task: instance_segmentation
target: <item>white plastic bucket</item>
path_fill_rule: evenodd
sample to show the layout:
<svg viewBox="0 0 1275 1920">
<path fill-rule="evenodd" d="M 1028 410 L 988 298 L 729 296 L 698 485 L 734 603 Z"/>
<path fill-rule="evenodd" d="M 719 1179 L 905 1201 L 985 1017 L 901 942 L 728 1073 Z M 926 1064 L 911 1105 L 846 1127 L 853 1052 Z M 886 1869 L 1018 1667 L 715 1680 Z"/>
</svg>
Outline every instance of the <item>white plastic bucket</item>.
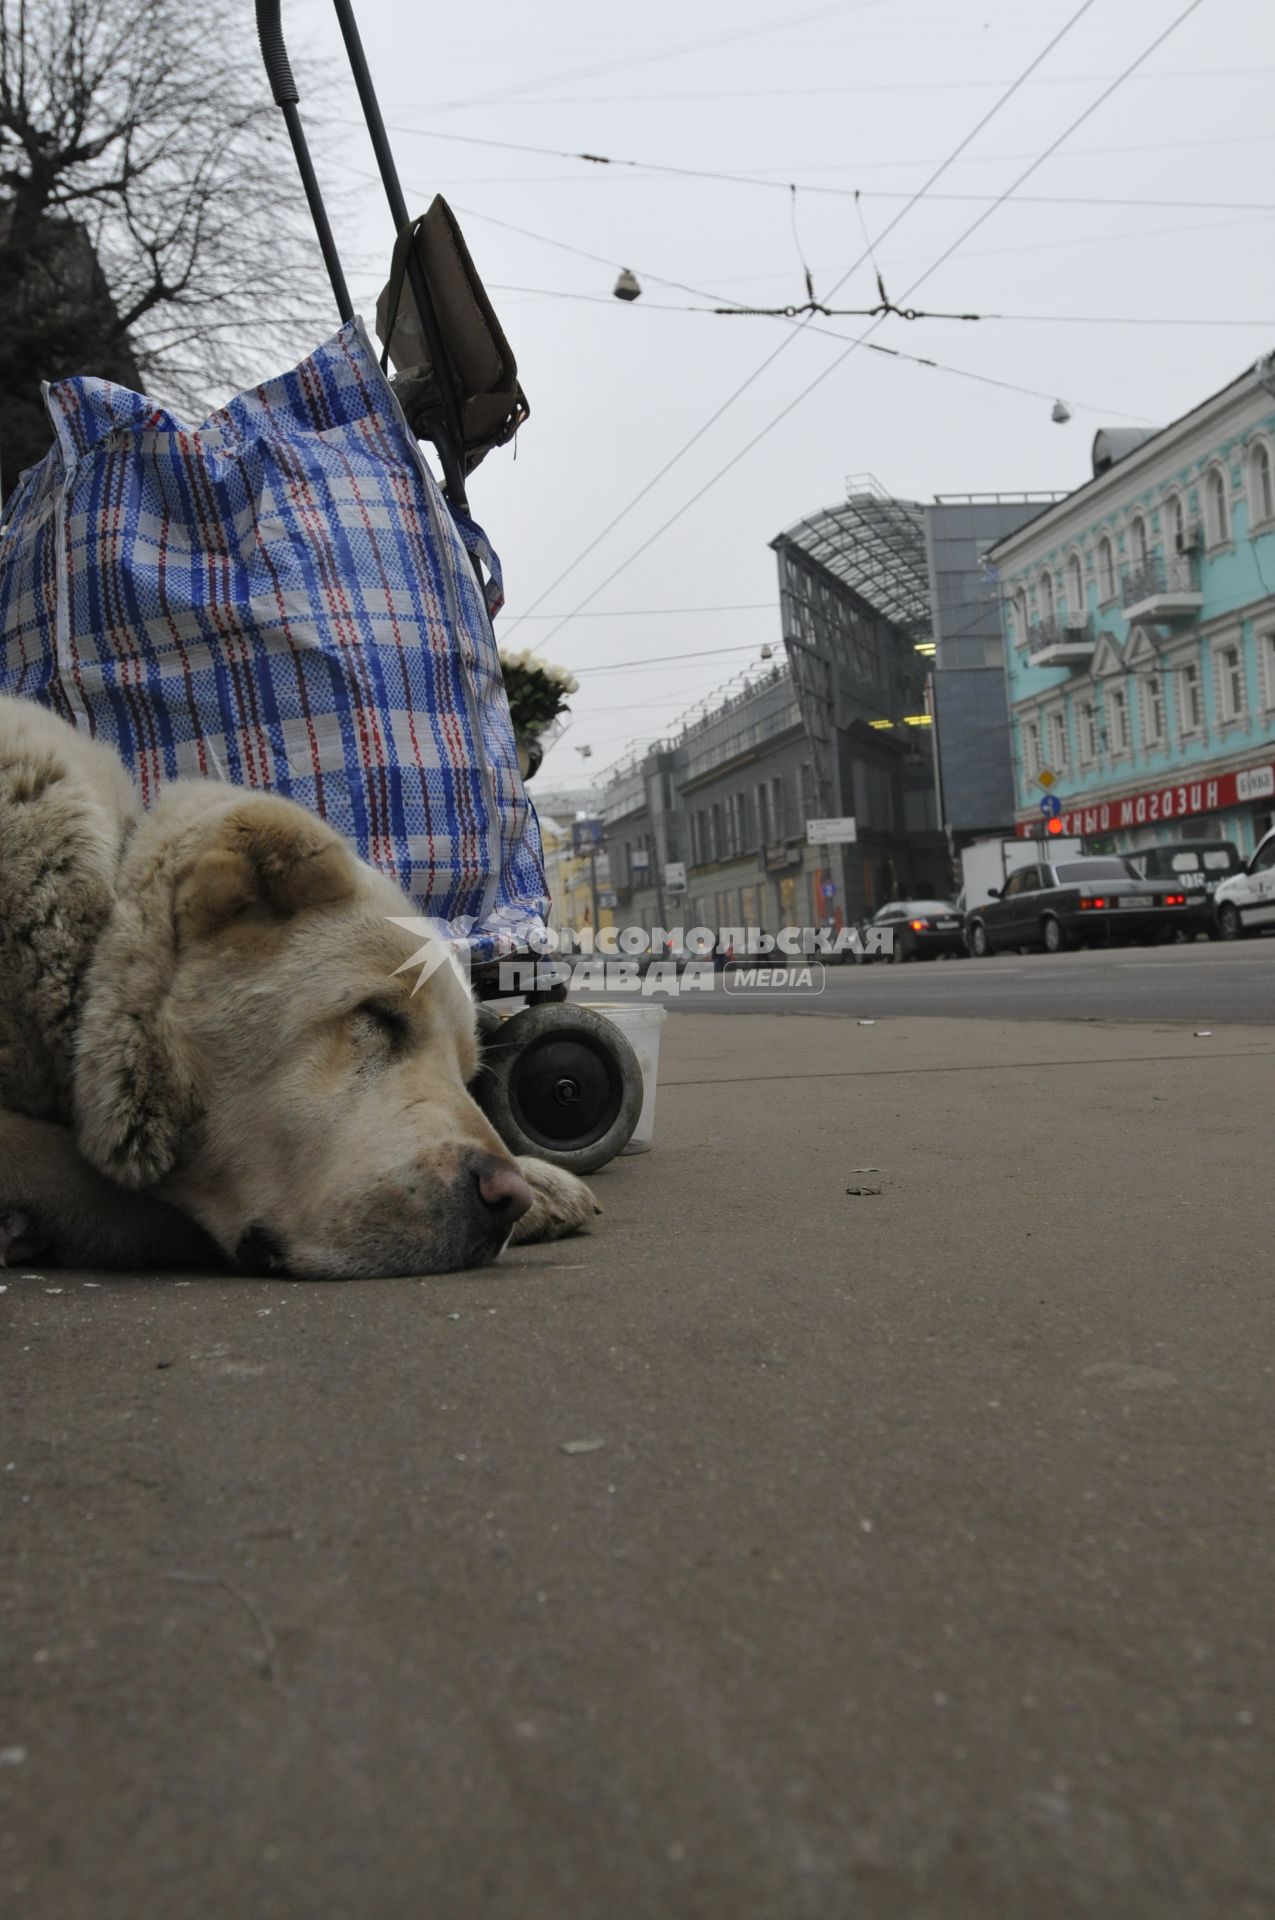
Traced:
<svg viewBox="0 0 1275 1920">
<path fill-rule="evenodd" d="M 643 1079 L 643 1102 L 637 1126 L 622 1154 L 634 1154 L 649 1151 L 653 1144 L 661 1028 L 666 1016 L 665 1006 L 648 1003 L 591 1002 L 592 1010 L 613 1022 L 625 1035 L 637 1056 Z"/>
</svg>

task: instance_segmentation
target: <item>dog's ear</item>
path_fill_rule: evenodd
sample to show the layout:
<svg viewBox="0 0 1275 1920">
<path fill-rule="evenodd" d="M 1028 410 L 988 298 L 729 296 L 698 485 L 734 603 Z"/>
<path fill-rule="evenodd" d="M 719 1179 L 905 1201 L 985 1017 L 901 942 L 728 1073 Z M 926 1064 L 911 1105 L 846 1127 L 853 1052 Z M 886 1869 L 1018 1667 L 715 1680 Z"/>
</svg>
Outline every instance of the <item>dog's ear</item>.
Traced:
<svg viewBox="0 0 1275 1920">
<path fill-rule="evenodd" d="M 202 1114 L 198 1075 L 190 1036 L 174 1008 L 174 984 L 184 955 L 224 933 L 271 939 L 295 913 L 338 903 L 354 891 L 357 870 L 338 835 L 291 803 L 269 795 L 251 795 L 202 826 L 198 817 L 181 825 L 169 847 L 143 849 L 139 841 L 126 865 L 111 919 L 97 947 L 89 975 L 77 1041 L 73 1104 L 77 1141 L 85 1159 L 121 1185 L 137 1189 L 154 1185 L 175 1167 L 186 1135 Z"/>
<path fill-rule="evenodd" d="M 302 911 L 337 904 L 354 894 L 356 873 L 348 850 L 334 831 L 293 804 L 273 796 L 254 795 L 221 819 L 213 843 L 202 849 L 176 886 L 174 918 L 179 945 L 207 938 L 235 924 L 271 925 Z"/>
</svg>

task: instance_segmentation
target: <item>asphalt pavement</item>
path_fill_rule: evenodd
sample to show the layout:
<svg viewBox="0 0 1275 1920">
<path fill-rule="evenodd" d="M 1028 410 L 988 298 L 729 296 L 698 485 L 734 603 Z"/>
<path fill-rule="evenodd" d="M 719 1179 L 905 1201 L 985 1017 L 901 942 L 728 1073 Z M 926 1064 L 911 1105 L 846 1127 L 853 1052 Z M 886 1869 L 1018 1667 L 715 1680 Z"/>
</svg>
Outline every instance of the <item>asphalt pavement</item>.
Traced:
<svg viewBox="0 0 1275 1920">
<path fill-rule="evenodd" d="M 1270 1027 L 889 1018 L 717 1019 L 683 1010 L 666 1023 L 655 1149 L 596 1177 L 605 1212 L 590 1238 L 521 1251 L 490 1270 L 429 1280 L 333 1285 L 25 1272 L 0 1275 L 5 1378 L 0 1533 L 0 1906 L 21 1920 L 472 1920 L 1267 1920 L 1275 1910 L 1272 1581 L 1271 1098 L 1275 1037 Z M 972 963 L 871 977 L 865 992 L 907 992 Z"/>
<path fill-rule="evenodd" d="M 907 963 L 815 967 L 810 985 L 795 981 L 752 988 L 730 976 L 714 976 L 709 990 L 657 996 L 677 1011 L 794 1013 L 814 1016 L 895 1017 L 916 1015 L 1004 1020 L 1093 1020 L 1257 1024 L 1275 1021 L 1275 937 L 1226 944 L 1204 942 L 1148 948 L 1136 946 L 1080 951 L 1051 956 L 1036 952 Z M 596 989 L 588 987 L 583 997 L 596 998 Z"/>
</svg>

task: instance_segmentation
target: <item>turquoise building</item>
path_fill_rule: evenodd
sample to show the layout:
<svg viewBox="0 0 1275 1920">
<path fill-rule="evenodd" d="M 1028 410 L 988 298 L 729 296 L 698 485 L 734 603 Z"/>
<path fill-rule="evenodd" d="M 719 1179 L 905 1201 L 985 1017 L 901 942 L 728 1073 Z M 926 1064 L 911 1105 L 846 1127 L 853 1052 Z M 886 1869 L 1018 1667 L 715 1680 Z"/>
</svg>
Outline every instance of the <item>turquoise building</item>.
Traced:
<svg viewBox="0 0 1275 1920">
<path fill-rule="evenodd" d="M 1111 840 L 1123 850 L 1187 838 L 1225 838 L 1247 854 L 1275 819 L 1275 356 L 1269 356 L 1182 418 L 1160 431 L 1102 429 L 1093 441 L 1093 478 L 989 550 L 1001 597 L 1018 833 L 1039 833 L 1045 787 L 1060 800 L 1062 830 Z"/>
</svg>

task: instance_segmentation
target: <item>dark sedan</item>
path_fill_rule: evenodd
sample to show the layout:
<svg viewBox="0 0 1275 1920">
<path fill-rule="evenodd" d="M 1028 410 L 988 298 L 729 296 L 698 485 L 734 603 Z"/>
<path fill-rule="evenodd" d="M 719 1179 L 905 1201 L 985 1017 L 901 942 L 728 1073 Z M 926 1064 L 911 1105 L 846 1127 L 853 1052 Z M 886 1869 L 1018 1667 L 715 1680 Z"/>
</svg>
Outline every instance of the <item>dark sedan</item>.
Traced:
<svg viewBox="0 0 1275 1920">
<path fill-rule="evenodd" d="M 970 910 L 965 920 L 969 950 L 980 958 L 998 949 L 1038 946 L 1049 952 L 1113 938 L 1155 939 L 1190 923 L 1188 895 L 1175 883 L 1146 879 L 1122 858 L 1093 856 L 1017 868 L 989 901 Z"/>
<path fill-rule="evenodd" d="M 1244 871 L 1244 863 L 1233 843 L 1218 840 L 1165 843 L 1123 855 L 1139 873 L 1148 879 L 1179 887 L 1188 894 L 1190 924 L 1183 929 L 1184 937 L 1192 938 L 1201 931 L 1213 939 L 1219 938 L 1213 897 L 1218 884 Z"/>
<path fill-rule="evenodd" d="M 932 900 L 890 901 L 858 929 L 857 957 L 862 964 L 880 960 L 900 963 L 949 955 L 962 958 L 966 952 L 962 915 L 952 903 Z"/>
</svg>

